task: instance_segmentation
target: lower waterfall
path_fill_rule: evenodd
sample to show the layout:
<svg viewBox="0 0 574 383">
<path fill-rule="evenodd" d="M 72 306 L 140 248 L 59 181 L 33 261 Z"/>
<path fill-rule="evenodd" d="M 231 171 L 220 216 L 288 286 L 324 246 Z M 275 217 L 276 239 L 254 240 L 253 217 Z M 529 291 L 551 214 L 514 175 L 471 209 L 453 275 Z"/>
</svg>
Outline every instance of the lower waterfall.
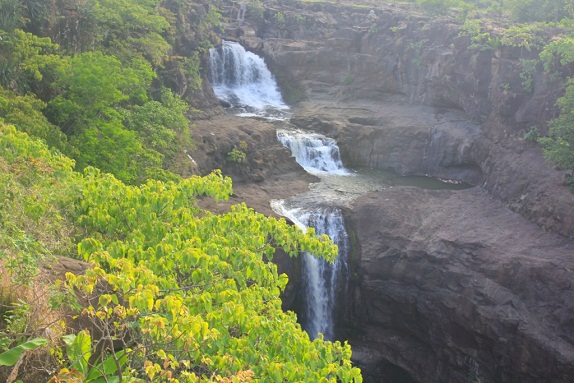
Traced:
<svg viewBox="0 0 574 383">
<path fill-rule="evenodd" d="M 308 227 L 313 227 L 318 235 L 327 234 L 339 249 L 338 256 L 333 265 L 308 253 L 303 253 L 301 258 L 302 268 L 302 274 L 301 289 L 304 293 L 303 304 L 304 308 L 299 319 L 303 328 L 313 339 L 317 337 L 319 333 L 323 334 L 325 339 L 331 340 L 335 339 L 334 322 L 334 312 L 338 305 L 338 298 L 346 291 L 348 276 L 348 265 L 347 261 L 349 248 L 349 241 L 344 222 L 342 211 L 335 207 L 323 207 L 306 209 L 298 208 L 287 208 L 283 201 L 275 201 L 272 205 L 275 211 L 288 218 L 305 231 Z"/>
</svg>

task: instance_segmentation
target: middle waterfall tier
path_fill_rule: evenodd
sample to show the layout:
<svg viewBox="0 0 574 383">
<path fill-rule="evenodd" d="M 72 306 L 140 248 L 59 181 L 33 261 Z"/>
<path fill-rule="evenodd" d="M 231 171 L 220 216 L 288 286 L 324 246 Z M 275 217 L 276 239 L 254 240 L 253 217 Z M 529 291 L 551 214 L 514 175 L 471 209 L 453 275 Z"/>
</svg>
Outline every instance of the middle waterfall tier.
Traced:
<svg viewBox="0 0 574 383">
<path fill-rule="evenodd" d="M 306 132 L 298 130 L 277 129 L 277 136 L 282 145 L 290 149 L 297 162 L 309 173 L 315 173 L 345 175 L 350 174 L 343 165 L 341 160 L 339 148 L 335 140 L 331 138 L 315 133 Z"/>
</svg>

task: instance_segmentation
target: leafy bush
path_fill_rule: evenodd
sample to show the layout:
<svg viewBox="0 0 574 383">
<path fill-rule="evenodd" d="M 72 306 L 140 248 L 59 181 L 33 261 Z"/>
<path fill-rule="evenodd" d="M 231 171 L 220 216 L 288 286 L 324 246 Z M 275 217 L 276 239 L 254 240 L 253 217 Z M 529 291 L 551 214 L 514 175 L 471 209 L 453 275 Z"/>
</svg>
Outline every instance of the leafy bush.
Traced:
<svg viewBox="0 0 574 383">
<path fill-rule="evenodd" d="M 238 163 L 242 163 L 246 159 L 247 155 L 245 151 L 248 147 L 246 142 L 245 141 L 241 141 L 238 148 L 236 145 L 227 155 L 226 158 L 227 161 Z"/>
<path fill-rule="evenodd" d="M 511 13 L 515 17 L 522 22 L 549 21 L 558 21 L 564 18 L 573 17 L 574 15 L 574 8 L 570 0 L 506 0 Z"/>
<path fill-rule="evenodd" d="M 574 37 L 569 37 L 563 36 L 563 37 L 553 41 L 546 45 L 540 54 L 540 58 L 544 66 L 545 71 L 551 73 L 556 71 L 560 65 L 564 66 L 574 62 Z"/>
<path fill-rule="evenodd" d="M 312 229 L 305 234 L 282 220 L 268 218 L 242 205 L 233 206 L 228 214 L 215 215 L 196 207 L 195 199 L 203 194 L 219 200 L 228 198 L 232 191 L 231 180 L 217 172 L 208 176 L 165 182 L 150 180 L 140 186 L 128 186 L 109 174 L 88 166 L 82 175 L 72 171 L 73 161 L 50 151 L 46 146 L 11 127 L 0 123 L 0 175 L 13 183 L 0 192 L 12 200 L 0 199 L 0 251 L 17 255 L 19 250 L 6 224 L 15 225 L 27 236 L 35 231 L 26 225 L 18 225 L 18 219 L 32 222 L 40 217 L 54 227 L 65 219 L 69 231 L 78 233 L 77 256 L 93 264 L 83 275 L 67 274 L 67 286 L 80 295 L 88 304 L 82 315 L 107 336 L 101 338 L 82 332 L 75 336 L 65 336 L 67 347 L 65 353 L 53 346 L 55 354 L 61 355 L 62 368 L 53 382 L 69 379 L 140 379 L 152 382 L 174 381 L 197 382 L 228 381 L 247 382 L 254 378 L 270 382 L 296 381 L 361 382 L 360 371 L 350 363 L 350 346 L 336 342 L 327 342 L 320 338 L 312 341 L 296 322 L 295 314 L 282 311 L 279 295 L 287 283 L 287 276 L 278 274 L 276 266 L 270 262 L 277 247 L 293 256 L 302 251 L 312 252 L 332 261 L 338 252 L 327 237 L 316 237 Z M 37 194 L 40 207 L 56 209 L 56 213 L 25 209 L 15 217 L 12 205 L 25 201 L 30 192 Z M 62 244 L 40 236 L 34 239 L 43 248 L 51 247 L 56 254 Z M 12 195 L 16 183 L 36 184 L 38 189 Z M 96 362 L 85 362 L 90 354 Z M 114 339 L 114 347 L 110 347 L 109 339 Z"/>
<path fill-rule="evenodd" d="M 533 78 L 536 71 L 537 65 L 538 67 L 539 60 L 535 60 L 520 59 L 520 65 L 522 66 L 522 70 L 519 75 L 522 80 L 522 86 L 525 91 L 530 92 L 533 90 Z"/>
<path fill-rule="evenodd" d="M 482 30 L 481 21 L 477 19 L 467 19 L 459 32 L 459 36 L 466 36 L 470 37 L 471 43 L 467 49 L 473 50 L 477 50 L 482 51 L 496 49 L 500 44 L 500 39 L 497 37 L 492 37 L 489 31 L 483 32 Z"/>
<path fill-rule="evenodd" d="M 574 80 L 570 80 L 564 96 L 558 99 L 557 103 L 561 110 L 559 117 L 550 122 L 549 137 L 543 137 L 538 140 L 543 146 L 545 156 L 553 162 L 559 167 L 565 169 L 574 169 Z"/>
<path fill-rule="evenodd" d="M 530 142 L 537 142 L 538 140 L 541 136 L 539 129 L 535 126 L 531 126 L 528 131 L 524 133 L 523 138 L 525 141 Z"/>
</svg>

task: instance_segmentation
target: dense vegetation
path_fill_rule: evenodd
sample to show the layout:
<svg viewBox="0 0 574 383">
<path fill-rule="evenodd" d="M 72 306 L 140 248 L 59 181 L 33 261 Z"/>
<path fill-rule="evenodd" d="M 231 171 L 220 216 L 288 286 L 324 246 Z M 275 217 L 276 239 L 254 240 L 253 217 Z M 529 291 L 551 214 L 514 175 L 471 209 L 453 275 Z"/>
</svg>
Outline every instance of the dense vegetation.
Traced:
<svg viewBox="0 0 574 383">
<path fill-rule="evenodd" d="M 201 194 L 224 200 L 231 192 L 231 181 L 218 174 L 166 182 L 151 180 L 140 186 L 130 186 L 92 167 L 87 167 L 82 174 L 72 171 L 73 161 L 48 149 L 44 144 L 4 123 L 0 125 L 1 212 L 0 243 L 3 254 L 3 269 L 11 278 L 1 293 L 4 324 L 1 347 L 9 348 L 41 334 L 51 333 L 51 357 L 44 369 L 62 367 L 52 381 L 105 381 L 168 381 L 173 382 L 226 381 L 231 382 L 264 381 L 278 382 L 289 381 L 360 381 L 360 371 L 350 366 L 350 347 L 317 339 L 312 342 L 296 322 L 295 314 L 282 311 L 279 295 L 287 283 L 287 276 L 278 274 L 272 259 L 276 246 L 294 256 L 300 251 L 310 251 L 333 259 L 337 249 L 325 238 L 316 239 L 311 232 L 305 234 L 283 221 L 267 218 L 242 205 L 235 206 L 229 214 L 213 215 L 196 207 L 193 200 Z M 78 256 L 93 264 L 83 276 L 68 274 L 65 288 L 38 295 L 29 290 L 31 301 L 20 294 L 31 284 L 39 263 L 50 263 L 56 254 L 76 255 L 75 241 Z M 71 330 L 56 312 L 76 295 L 81 296 L 85 306 L 81 316 L 88 319 L 89 327 L 76 334 L 63 335 Z M 0 354 L 0 365 L 11 364 L 7 354 Z"/>
<path fill-rule="evenodd" d="M 240 204 L 225 215 L 214 215 L 197 207 L 194 200 L 202 195 L 224 200 L 231 194 L 231 180 L 217 172 L 205 177 L 182 178 L 171 171 L 180 154 L 191 147 L 189 129 L 194 95 L 201 92 L 200 57 L 210 45 L 219 26 L 219 13 L 210 3 L 188 0 L 61 0 L 54 2 L 31 0 L 0 0 L 0 381 L 101 382 L 146 381 L 177 382 L 361 382 L 360 371 L 350 364 L 350 346 L 318 339 L 311 341 L 291 312 L 282 312 L 280 296 L 288 281 L 270 261 L 278 248 L 293 256 L 305 250 L 333 259 L 336 249 L 327 238 L 316 238 L 311 230 L 305 234 L 281 220 L 269 219 Z M 88 261 L 84 274 L 69 274 L 55 285 L 50 265 L 57 265 L 62 256 Z M 193 41 L 182 47 L 178 40 L 184 32 Z"/>
</svg>

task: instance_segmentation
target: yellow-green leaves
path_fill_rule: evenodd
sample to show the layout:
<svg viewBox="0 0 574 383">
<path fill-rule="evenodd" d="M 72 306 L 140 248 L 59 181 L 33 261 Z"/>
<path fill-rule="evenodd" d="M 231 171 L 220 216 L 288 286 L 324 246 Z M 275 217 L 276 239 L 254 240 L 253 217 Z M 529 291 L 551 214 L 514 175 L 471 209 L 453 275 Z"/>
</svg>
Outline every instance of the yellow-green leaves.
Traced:
<svg viewBox="0 0 574 383">
<path fill-rule="evenodd" d="M 115 312 L 123 300 L 114 300 L 115 291 L 121 291 L 127 309 L 135 310 L 135 317 L 124 317 L 140 330 L 140 341 L 147 353 L 141 355 L 145 376 L 150 380 L 180 379 L 184 381 L 292 381 L 359 382 L 361 373 L 349 363 L 350 351 L 349 346 L 318 340 L 312 342 L 296 322 L 294 315 L 282 311 L 279 295 L 289 281 L 286 275 L 278 275 L 276 266 L 263 259 L 272 256 L 274 244 L 294 255 L 306 250 L 333 260 L 337 249 L 326 237 L 316 238 L 312 229 L 305 233 L 281 220 L 267 218 L 242 205 L 233 206 L 229 214 L 217 215 L 199 211 L 194 203 L 195 197 L 204 194 L 217 198 L 227 198 L 231 191 L 231 181 L 217 173 L 202 178 L 195 177 L 176 183 L 151 181 L 139 187 L 126 186 L 112 177 L 89 171 L 86 175 L 81 221 L 88 231 L 95 230 L 101 233 L 101 240 L 84 240 L 78 248 L 82 256 L 98 263 L 105 272 L 101 275 L 112 291 L 101 295 L 95 311 L 109 312 L 104 307 L 112 307 Z M 179 360 L 185 360 L 189 368 L 182 370 Z"/>
<path fill-rule="evenodd" d="M 59 193 L 49 188 L 50 182 L 56 187 L 63 185 L 76 192 L 66 200 L 77 215 L 70 215 L 70 225 L 85 237 L 77 244 L 77 256 L 93 264 L 83 275 L 67 274 L 67 285 L 86 302 L 82 315 L 97 331 L 92 334 L 81 332 L 75 337 L 67 336 L 69 362 L 59 377 L 76 370 L 78 376 L 96 382 L 100 379 L 127 377 L 156 382 L 360 382 L 360 372 L 350 364 L 349 346 L 318 340 L 312 341 L 297 323 L 294 314 L 283 312 L 279 295 L 288 282 L 287 276 L 278 274 L 276 265 L 268 261 L 277 245 L 294 255 L 302 251 L 310 251 L 332 259 L 337 249 L 325 238 L 316 238 L 311 230 L 307 234 L 281 220 L 267 218 L 243 205 L 234 206 L 228 214 L 216 215 L 200 210 L 194 203 L 198 195 L 207 195 L 217 199 L 225 199 L 231 194 L 231 180 L 217 172 L 206 177 L 194 177 L 176 182 L 149 181 L 138 187 L 126 185 L 110 175 L 88 167 L 82 176 L 72 172 L 70 160 L 53 154 L 42 144 L 11 128 L 3 127 L 0 131 L 0 169 L 13 187 L 20 179 L 6 170 L 13 169 L 26 174 L 33 167 L 48 170 L 39 173 L 42 194 Z M 28 207 L 22 210 L 35 219 L 49 212 L 48 206 L 34 207 L 33 200 L 14 200 Z M 92 354 L 101 376 L 86 363 Z M 0 194 L 10 196 L 11 191 L 0 184 Z M 108 347 L 110 342 L 122 351 Z"/>
</svg>

